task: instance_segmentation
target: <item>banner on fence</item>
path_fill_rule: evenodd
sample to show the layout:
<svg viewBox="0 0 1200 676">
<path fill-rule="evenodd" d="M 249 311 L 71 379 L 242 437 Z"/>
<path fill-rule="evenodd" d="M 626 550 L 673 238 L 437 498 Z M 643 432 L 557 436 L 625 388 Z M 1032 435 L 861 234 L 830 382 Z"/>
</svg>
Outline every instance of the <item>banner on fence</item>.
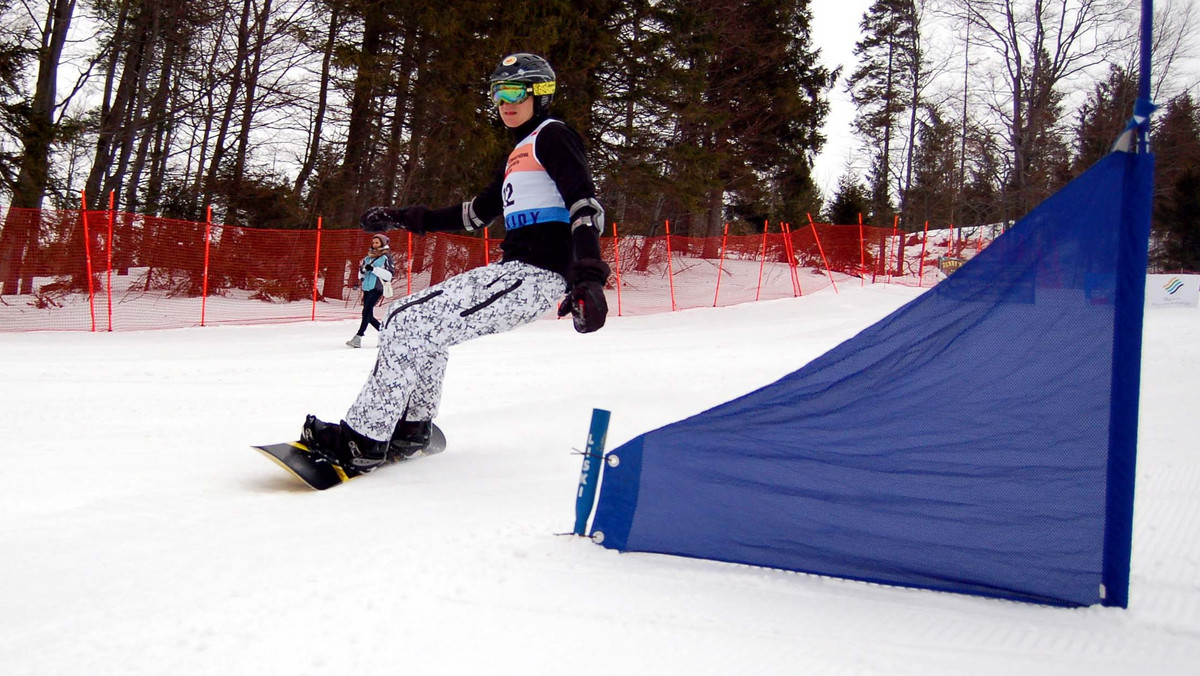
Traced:
<svg viewBox="0 0 1200 676">
<path fill-rule="evenodd" d="M 1151 274 L 1147 276 L 1146 291 L 1146 303 L 1148 307 L 1197 307 L 1200 296 L 1200 275 L 1194 274 Z"/>
</svg>

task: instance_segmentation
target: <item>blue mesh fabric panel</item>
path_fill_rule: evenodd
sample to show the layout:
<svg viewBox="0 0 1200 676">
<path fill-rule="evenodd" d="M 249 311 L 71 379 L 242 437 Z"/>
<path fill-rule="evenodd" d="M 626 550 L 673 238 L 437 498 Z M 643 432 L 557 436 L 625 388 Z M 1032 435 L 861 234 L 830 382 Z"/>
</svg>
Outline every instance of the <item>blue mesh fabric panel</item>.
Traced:
<svg viewBox="0 0 1200 676">
<path fill-rule="evenodd" d="M 1052 197 L 941 284 L 798 371 L 766 387 L 688 419 L 648 433 L 613 451 L 621 464 L 606 468 L 593 530 L 607 547 L 739 562 L 865 580 L 1064 605 L 1087 605 L 1099 601 L 1104 549 L 1118 247 L 1123 189 L 1129 171 L 1148 171 L 1148 162 L 1115 152 Z"/>
</svg>

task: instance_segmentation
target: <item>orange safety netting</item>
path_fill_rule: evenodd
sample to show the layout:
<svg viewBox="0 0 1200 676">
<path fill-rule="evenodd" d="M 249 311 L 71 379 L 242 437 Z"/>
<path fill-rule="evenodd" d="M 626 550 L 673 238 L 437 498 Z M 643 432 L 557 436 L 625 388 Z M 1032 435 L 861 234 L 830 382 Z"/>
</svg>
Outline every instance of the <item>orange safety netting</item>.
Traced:
<svg viewBox="0 0 1200 676">
<path fill-rule="evenodd" d="M 371 237 L 357 230 L 262 230 L 106 211 L 29 210 L 0 208 L 0 331 L 71 330 L 104 331 L 359 318 L 362 293 L 356 287 L 358 266 Z M 679 236 L 602 238 L 603 255 L 614 270 L 607 292 L 611 314 L 636 315 L 807 295 L 840 283 L 893 282 L 928 285 L 934 282 L 940 257 L 970 255 L 985 241 L 939 230 L 938 241 L 877 227 L 810 225 L 756 235 L 697 239 Z M 500 260 L 499 240 L 437 233 L 419 238 L 400 231 L 390 234 L 396 276 L 393 285 L 398 296 L 424 289 L 464 270 Z"/>
</svg>

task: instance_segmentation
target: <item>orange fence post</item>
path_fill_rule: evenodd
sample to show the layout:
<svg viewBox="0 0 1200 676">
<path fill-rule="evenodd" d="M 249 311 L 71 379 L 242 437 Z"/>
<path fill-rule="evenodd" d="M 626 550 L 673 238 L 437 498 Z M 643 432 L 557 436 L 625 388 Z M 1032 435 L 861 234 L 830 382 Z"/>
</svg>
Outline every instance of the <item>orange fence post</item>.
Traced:
<svg viewBox="0 0 1200 676">
<path fill-rule="evenodd" d="M 490 264 L 490 255 L 489 250 L 490 244 L 489 239 L 488 228 L 483 228 L 484 250 L 485 266 Z"/>
<path fill-rule="evenodd" d="M 863 220 L 861 212 L 858 213 L 858 218 L 860 245 L 860 286 L 865 286 L 865 274 L 866 270 L 865 261 L 865 244 Z"/>
<path fill-rule="evenodd" d="M 769 226 L 769 221 L 764 219 L 764 230 L 760 258 L 760 271 L 758 279 L 758 287 L 756 293 L 756 301 L 760 300 L 763 272 L 765 265 L 765 258 L 767 242 L 767 237 Z"/>
<path fill-rule="evenodd" d="M 928 235 L 928 221 L 926 220 L 924 224 L 924 234 L 922 243 L 921 256 L 919 266 L 918 285 L 919 287 L 923 286 L 923 274 Z"/>
<path fill-rule="evenodd" d="M 791 274 L 791 258 L 788 233 L 788 223 L 785 221 L 780 221 L 779 225 L 782 244 L 788 267 L 789 279 L 793 286 L 793 297 L 795 297 L 795 280 Z"/>
<path fill-rule="evenodd" d="M 320 265 L 320 259 L 321 239 L 323 227 L 323 216 L 318 216 L 315 251 L 312 304 L 312 311 L 310 321 L 315 321 L 315 316 L 318 297 L 318 285 Z"/>
<path fill-rule="evenodd" d="M 206 318 L 206 303 L 208 292 L 211 235 L 212 227 L 212 209 L 210 204 L 206 209 L 206 229 L 204 255 L 204 263 L 202 279 L 202 296 L 200 326 L 205 326 Z"/>
<path fill-rule="evenodd" d="M 413 262 L 412 259 L 412 235 L 411 231 L 407 231 L 407 254 L 406 287 L 406 295 L 411 295 L 412 275 Z"/>
<path fill-rule="evenodd" d="M 714 296 L 714 302 L 713 307 L 717 307 L 719 295 L 719 290 L 721 279 L 723 272 L 723 263 L 726 247 L 728 234 L 729 224 L 725 222 L 720 253 L 716 286 L 716 290 Z"/>
<path fill-rule="evenodd" d="M 828 276 L 835 292 L 835 295 L 839 293 L 830 268 L 819 239 L 816 227 L 810 214 L 806 214 L 810 223 L 822 260 L 826 268 Z"/>
<path fill-rule="evenodd" d="M 892 242 L 889 242 L 887 260 L 888 282 L 890 284 L 892 276 L 891 262 Z M 895 241 L 898 234 L 898 215 L 894 215 L 894 220 L 892 236 L 892 240 Z M 899 260 L 900 250 L 898 241 L 896 241 L 897 269 L 901 269 L 901 263 Z"/>
<path fill-rule="evenodd" d="M 789 267 L 794 289 L 794 297 L 801 297 L 803 295 L 798 272 L 798 258 L 795 253 L 795 244 L 792 238 L 791 224 L 786 222 L 782 225 L 785 231 L 785 242 L 789 259 Z"/>
<path fill-rule="evenodd" d="M 614 251 L 614 258 L 616 278 L 617 304 L 617 315 L 621 317 L 621 289 L 620 268 L 619 245 L 619 240 L 617 223 L 613 222 L 613 229 Z"/>
<path fill-rule="evenodd" d="M 795 242 L 791 238 L 790 231 L 791 233 L 791 227 L 789 222 L 788 226 L 789 230 L 789 239 L 791 240 L 790 245 L 792 249 L 792 254 L 795 258 L 795 263 L 793 266 L 793 272 L 795 279 L 795 283 L 798 297 L 803 297 L 803 291 L 799 276 L 799 262 L 798 255 L 795 254 Z"/>
<path fill-rule="evenodd" d="M 671 306 L 673 313 L 677 309 L 676 304 L 673 279 L 673 266 L 671 242 L 671 237 L 669 225 L 669 220 L 665 220 L 667 250 L 668 276 L 670 288 L 671 300 Z"/>
<path fill-rule="evenodd" d="M 85 256 L 88 281 L 89 295 L 89 308 L 91 320 L 91 331 L 95 333 L 96 329 L 94 302 L 94 292 L 93 269 L 91 255 L 91 243 L 88 222 L 86 215 L 86 194 L 81 190 L 81 195 L 82 209 L 81 214 L 83 222 L 83 233 L 85 241 Z"/>
<path fill-rule="evenodd" d="M 108 234 L 106 246 L 107 252 L 106 289 L 107 309 L 108 331 L 113 332 L 112 311 L 112 262 L 113 240 L 115 213 L 115 191 L 110 190 L 109 203 L 109 215 Z"/>
<path fill-rule="evenodd" d="M 799 276 L 799 262 L 798 255 L 795 254 L 795 242 L 791 235 L 791 223 L 788 224 L 790 245 L 795 262 L 793 266 L 793 274 L 795 278 L 796 289 L 798 297 L 803 297 L 803 291 Z"/>
</svg>

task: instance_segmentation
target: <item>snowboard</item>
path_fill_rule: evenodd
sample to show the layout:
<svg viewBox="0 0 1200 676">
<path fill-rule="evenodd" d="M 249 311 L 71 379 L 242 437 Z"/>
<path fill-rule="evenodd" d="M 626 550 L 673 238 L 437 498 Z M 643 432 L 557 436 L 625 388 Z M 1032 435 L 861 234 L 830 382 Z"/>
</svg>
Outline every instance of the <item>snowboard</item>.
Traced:
<svg viewBox="0 0 1200 676">
<path fill-rule="evenodd" d="M 346 469 L 311 451 L 301 440 L 253 447 L 314 490 L 322 491 L 342 484 L 364 475 L 353 469 Z M 431 434 L 429 446 L 406 455 L 390 455 L 384 466 L 391 465 L 442 452 L 446 445 L 446 439 L 442 431 L 434 424 Z M 374 471 L 381 471 L 382 467 Z"/>
</svg>

